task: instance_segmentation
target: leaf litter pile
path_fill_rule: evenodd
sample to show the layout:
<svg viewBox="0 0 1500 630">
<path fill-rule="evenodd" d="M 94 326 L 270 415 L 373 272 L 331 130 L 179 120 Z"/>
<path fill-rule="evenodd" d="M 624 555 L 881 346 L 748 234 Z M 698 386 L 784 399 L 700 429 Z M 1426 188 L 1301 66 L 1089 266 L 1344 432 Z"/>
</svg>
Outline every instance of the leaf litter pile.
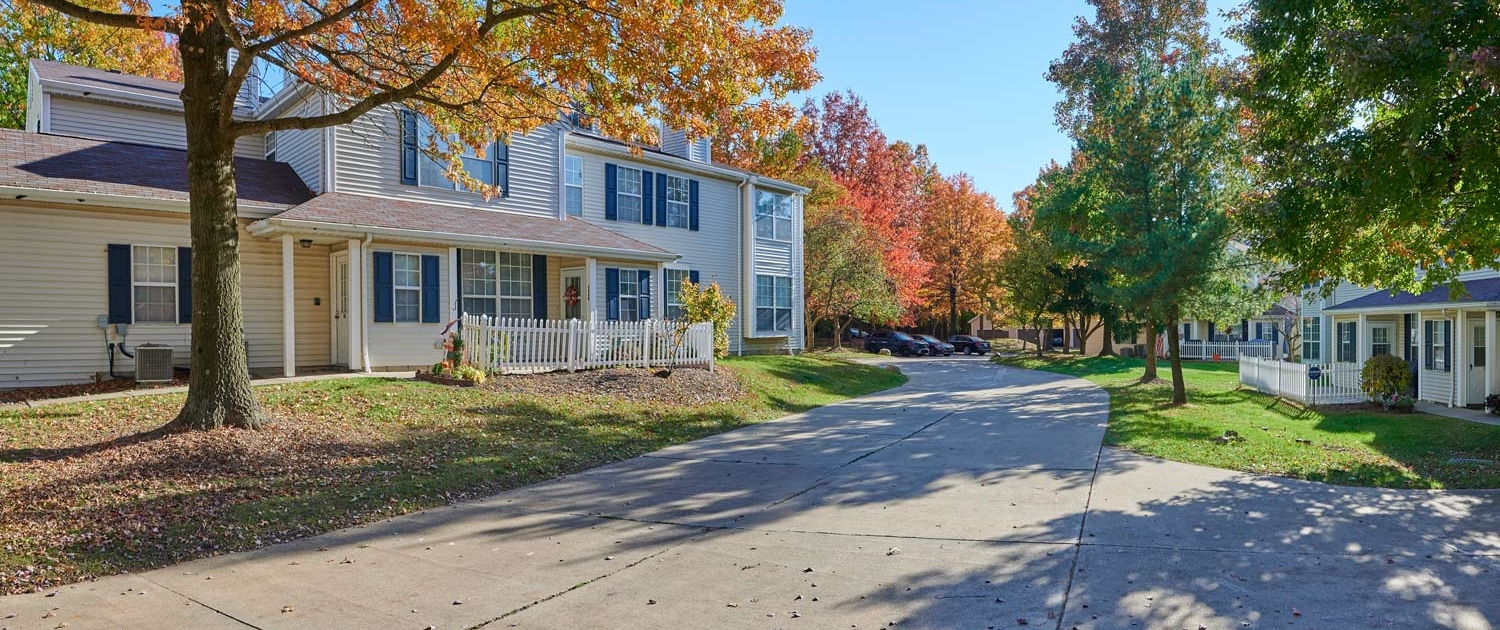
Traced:
<svg viewBox="0 0 1500 630">
<path fill-rule="evenodd" d="M 193 558 L 259 547 L 495 492 L 622 459 L 778 415 L 728 370 L 679 369 L 666 379 L 638 369 L 498 378 L 481 388 L 453 388 L 425 383 L 379 379 L 343 379 L 259 388 L 257 393 L 276 421 L 267 429 L 148 435 L 174 417 L 184 398 L 180 393 L 0 412 L 0 595 L 36 591 L 97 576 L 156 567 Z"/>
</svg>

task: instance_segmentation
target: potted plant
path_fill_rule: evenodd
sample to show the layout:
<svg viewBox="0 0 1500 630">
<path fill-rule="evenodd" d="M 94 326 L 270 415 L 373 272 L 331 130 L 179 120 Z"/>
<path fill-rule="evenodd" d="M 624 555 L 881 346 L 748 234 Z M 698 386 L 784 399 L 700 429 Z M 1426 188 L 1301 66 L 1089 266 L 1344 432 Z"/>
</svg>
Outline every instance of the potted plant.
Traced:
<svg viewBox="0 0 1500 630">
<path fill-rule="evenodd" d="M 1485 397 L 1484 403 L 1486 411 L 1492 415 L 1500 415 L 1500 394 L 1491 394 Z"/>
<path fill-rule="evenodd" d="M 1397 393 L 1385 397 L 1385 406 L 1387 410 L 1397 413 L 1410 413 L 1414 410 L 1415 400 L 1411 395 Z"/>
</svg>

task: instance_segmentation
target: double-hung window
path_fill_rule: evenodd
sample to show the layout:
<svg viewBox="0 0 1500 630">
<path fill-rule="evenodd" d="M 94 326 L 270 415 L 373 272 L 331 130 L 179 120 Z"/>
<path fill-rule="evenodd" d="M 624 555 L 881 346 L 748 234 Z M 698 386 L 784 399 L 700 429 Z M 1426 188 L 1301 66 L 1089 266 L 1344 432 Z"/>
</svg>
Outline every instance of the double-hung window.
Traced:
<svg viewBox="0 0 1500 630">
<path fill-rule="evenodd" d="M 392 256 L 393 268 L 394 311 L 393 316 L 395 322 L 421 322 L 422 289 L 421 282 L 421 255 L 396 253 Z"/>
<path fill-rule="evenodd" d="M 793 238 L 793 224 L 791 198 L 785 195 L 778 194 L 765 191 L 757 191 L 755 227 L 757 238 L 790 242 Z"/>
<path fill-rule="evenodd" d="M 1357 362 L 1357 322 L 1342 322 L 1336 324 L 1337 337 L 1336 342 L 1337 359 L 1339 362 L 1352 363 Z"/>
<path fill-rule="evenodd" d="M 684 314 L 684 310 L 681 300 L 682 283 L 690 281 L 690 271 L 683 269 L 665 269 L 666 308 L 665 317 L 669 320 L 681 320 Z"/>
<path fill-rule="evenodd" d="M 578 156 L 566 156 L 564 168 L 565 182 L 565 213 L 570 216 L 581 217 L 583 212 L 583 159 Z"/>
<path fill-rule="evenodd" d="M 640 301 L 641 295 L 639 279 L 640 275 L 634 270 L 622 269 L 619 274 L 619 293 L 618 297 L 619 305 L 619 321 L 640 321 Z"/>
<path fill-rule="evenodd" d="M 1388 325 L 1375 325 L 1369 327 L 1371 348 L 1370 352 L 1371 356 L 1388 355 L 1392 354 L 1394 332 L 1392 327 Z"/>
<path fill-rule="evenodd" d="M 788 276 L 758 275 L 756 277 L 756 327 L 759 332 L 783 332 L 792 330 L 792 278 Z"/>
<path fill-rule="evenodd" d="M 424 187 L 463 191 L 469 190 L 447 176 L 448 163 L 428 154 L 428 150 L 434 146 L 435 128 L 424 118 L 417 115 L 416 151 L 418 155 L 417 184 Z M 470 177 L 487 186 L 498 186 L 504 189 L 508 184 L 508 147 L 503 142 L 493 142 L 482 157 L 472 147 L 464 146 L 461 161 L 465 173 Z M 438 139 L 436 146 L 441 147 L 448 143 L 458 142 L 456 139 Z M 504 194 L 508 195 L 509 190 L 503 190 Z"/>
<path fill-rule="evenodd" d="M 687 178 L 667 174 L 666 179 L 666 223 L 667 227 L 688 228 L 690 219 L 690 184 Z"/>
<path fill-rule="evenodd" d="M 462 309 L 467 314 L 494 316 L 513 318 L 533 318 L 532 256 L 528 254 L 466 249 L 460 251 L 460 284 L 462 295 Z"/>
<path fill-rule="evenodd" d="M 134 323 L 178 323 L 177 297 L 178 293 L 177 248 L 135 245 L 132 249 L 131 261 L 132 271 L 133 319 Z"/>
<path fill-rule="evenodd" d="M 1424 350 L 1424 362 L 1426 369 L 1445 372 L 1449 371 L 1448 345 L 1451 334 L 1451 328 L 1452 322 L 1448 320 L 1427 320 L 1423 321 L 1425 345 Z"/>
<path fill-rule="evenodd" d="M 1321 323 L 1319 318 L 1309 317 L 1303 319 L 1302 330 L 1302 356 L 1304 362 L 1316 362 L 1321 360 Z"/>
<path fill-rule="evenodd" d="M 642 192 L 642 170 L 623 166 L 618 166 L 616 173 L 617 217 L 619 221 L 637 223 L 641 222 L 643 201 Z"/>
</svg>

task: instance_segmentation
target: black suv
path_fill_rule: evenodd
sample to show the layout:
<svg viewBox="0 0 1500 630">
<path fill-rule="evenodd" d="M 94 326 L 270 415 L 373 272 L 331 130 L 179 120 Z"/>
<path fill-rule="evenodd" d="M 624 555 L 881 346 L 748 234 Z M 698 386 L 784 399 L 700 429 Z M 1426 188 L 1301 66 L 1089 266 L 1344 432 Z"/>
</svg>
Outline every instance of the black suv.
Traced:
<svg viewBox="0 0 1500 630">
<path fill-rule="evenodd" d="M 865 348 L 867 352 L 877 353 L 883 349 L 889 350 L 893 355 L 906 356 L 924 356 L 930 354 L 931 348 L 926 342 L 916 339 L 906 333 L 895 331 L 880 331 L 869 334 L 865 342 Z"/>
<path fill-rule="evenodd" d="M 948 343 L 952 345 L 956 351 L 960 351 L 967 355 L 973 353 L 983 355 L 991 351 L 991 346 L 989 342 L 973 336 L 967 335 L 956 335 L 948 339 Z"/>
</svg>

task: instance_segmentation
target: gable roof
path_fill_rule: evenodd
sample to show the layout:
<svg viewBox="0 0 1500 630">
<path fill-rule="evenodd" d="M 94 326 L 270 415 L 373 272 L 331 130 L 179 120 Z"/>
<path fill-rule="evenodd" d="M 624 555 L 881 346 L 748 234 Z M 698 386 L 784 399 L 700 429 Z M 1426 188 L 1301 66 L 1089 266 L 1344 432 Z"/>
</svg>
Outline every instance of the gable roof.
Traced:
<svg viewBox="0 0 1500 630">
<path fill-rule="evenodd" d="M 103 70 L 44 59 L 31 59 L 30 63 L 39 81 L 44 87 L 56 92 L 64 92 L 83 97 L 178 111 L 183 110 L 180 95 L 183 87 L 181 83 L 114 71 Z M 239 116 L 250 116 L 252 103 L 242 94 L 235 102 L 235 114 Z"/>
<path fill-rule="evenodd" d="M 1450 288 L 1446 285 L 1436 287 L 1420 294 L 1414 294 L 1403 291 L 1393 294 L 1386 291 L 1380 291 L 1324 309 L 1326 311 L 1346 311 L 1428 305 L 1441 306 L 1461 304 L 1490 303 L 1500 303 L 1500 278 L 1487 278 L 1461 282 L 1464 295 L 1456 299 L 1450 298 Z"/>
<path fill-rule="evenodd" d="M 387 236 L 454 243 L 482 243 L 534 251 L 602 255 L 616 255 L 665 261 L 677 259 L 675 254 L 574 217 L 559 218 L 344 193 L 333 192 L 322 194 L 307 202 L 256 224 L 251 230 L 263 232 L 276 228 L 339 232 L 379 232 Z"/>
<path fill-rule="evenodd" d="M 186 151 L 178 149 L 0 129 L 0 187 L 11 193 L 26 194 L 52 192 L 79 195 L 78 202 L 86 202 L 89 196 L 107 206 L 113 201 L 128 207 L 131 200 L 188 202 L 188 185 Z M 313 198 L 313 193 L 287 164 L 249 158 L 235 157 L 237 197 L 241 208 L 269 212 L 284 210 Z"/>
</svg>

